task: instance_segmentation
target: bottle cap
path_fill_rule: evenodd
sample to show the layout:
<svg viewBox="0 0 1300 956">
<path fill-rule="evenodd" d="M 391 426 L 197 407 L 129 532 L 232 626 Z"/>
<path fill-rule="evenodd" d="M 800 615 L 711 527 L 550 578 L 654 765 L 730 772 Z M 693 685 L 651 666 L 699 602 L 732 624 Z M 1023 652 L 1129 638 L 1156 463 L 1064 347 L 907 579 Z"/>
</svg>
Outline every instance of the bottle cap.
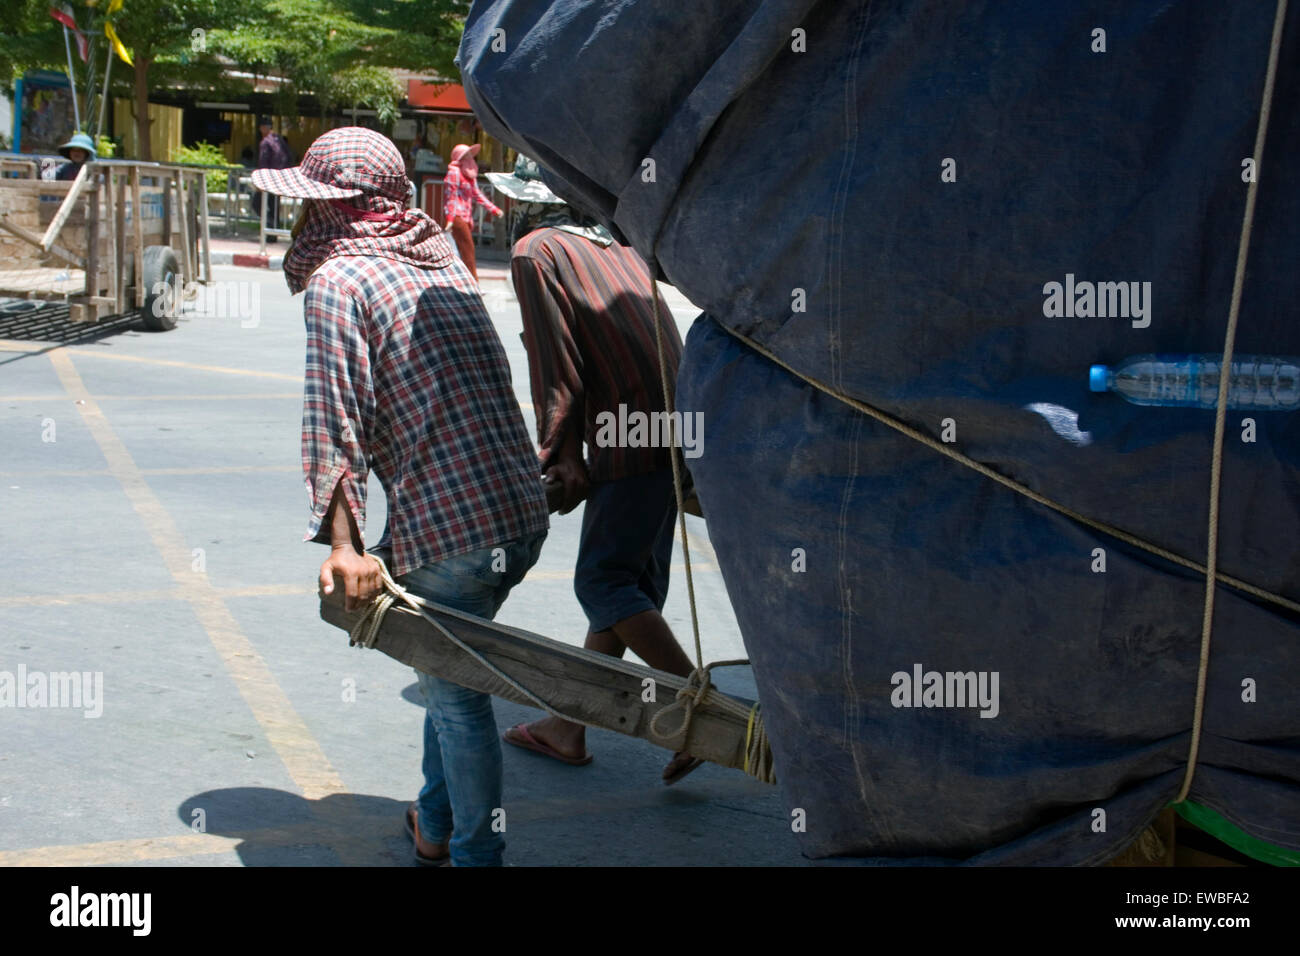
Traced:
<svg viewBox="0 0 1300 956">
<path fill-rule="evenodd" d="M 1091 366 L 1089 376 L 1089 386 L 1091 391 L 1096 392 L 1104 392 L 1108 390 L 1109 380 L 1109 368 L 1105 365 L 1098 364 Z"/>
</svg>

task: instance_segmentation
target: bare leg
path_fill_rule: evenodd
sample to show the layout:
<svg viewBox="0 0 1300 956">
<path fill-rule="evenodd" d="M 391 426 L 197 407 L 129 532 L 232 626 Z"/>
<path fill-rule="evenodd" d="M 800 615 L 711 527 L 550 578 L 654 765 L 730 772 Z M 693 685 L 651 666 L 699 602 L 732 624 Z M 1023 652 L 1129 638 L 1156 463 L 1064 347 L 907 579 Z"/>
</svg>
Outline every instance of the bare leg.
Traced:
<svg viewBox="0 0 1300 956">
<path fill-rule="evenodd" d="M 680 676 L 689 676 L 693 666 L 660 613 L 653 610 L 647 610 L 620 621 L 610 630 L 588 633 L 584 646 L 590 650 L 621 658 L 628 647 L 650 667 Z M 585 727 L 559 718 L 547 717 L 528 725 L 528 731 L 538 740 L 567 756 L 580 757 L 586 754 Z M 689 753 L 678 752 L 664 769 L 664 777 L 670 776 L 693 759 Z"/>
</svg>

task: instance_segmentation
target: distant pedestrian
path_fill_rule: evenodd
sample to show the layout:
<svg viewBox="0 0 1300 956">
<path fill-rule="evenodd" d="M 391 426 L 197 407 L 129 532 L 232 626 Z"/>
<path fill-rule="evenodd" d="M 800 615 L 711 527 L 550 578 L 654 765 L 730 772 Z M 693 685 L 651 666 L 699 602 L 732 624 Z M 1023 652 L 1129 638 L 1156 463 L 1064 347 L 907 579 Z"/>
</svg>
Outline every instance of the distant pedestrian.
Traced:
<svg viewBox="0 0 1300 956">
<path fill-rule="evenodd" d="M 257 169 L 282 169 L 294 166 L 296 161 L 293 151 L 283 136 L 274 131 L 271 116 L 260 116 L 259 121 L 260 143 L 258 149 Z M 278 197 L 273 194 L 267 194 L 266 220 L 268 228 L 280 228 L 278 209 Z M 260 206 L 261 198 L 260 194 L 254 197 L 253 207 L 260 215 Z M 278 237 L 272 236 L 267 241 L 276 242 Z"/>
<path fill-rule="evenodd" d="M 70 161 L 60 165 L 55 175 L 55 179 L 61 181 L 70 181 L 75 179 L 85 162 L 95 160 L 97 156 L 92 140 L 87 134 L 79 132 L 73 135 L 66 143 L 59 147 L 58 152 Z"/>
<path fill-rule="evenodd" d="M 482 204 L 492 215 L 500 217 L 504 212 L 487 198 L 477 186 L 478 167 L 475 158 L 480 149 L 480 144 L 458 144 L 453 148 L 449 165 L 444 177 L 444 216 L 446 227 L 451 233 L 461 258 L 477 280 L 476 259 L 472 230 L 473 213 L 475 204 Z"/>
</svg>

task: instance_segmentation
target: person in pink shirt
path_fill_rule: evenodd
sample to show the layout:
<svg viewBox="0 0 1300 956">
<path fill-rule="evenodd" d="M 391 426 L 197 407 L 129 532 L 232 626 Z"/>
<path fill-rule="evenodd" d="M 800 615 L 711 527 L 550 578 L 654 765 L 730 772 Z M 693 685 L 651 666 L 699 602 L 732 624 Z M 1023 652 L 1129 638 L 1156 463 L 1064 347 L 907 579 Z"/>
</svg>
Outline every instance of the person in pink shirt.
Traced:
<svg viewBox="0 0 1300 956">
<path fill-rule="evenodd" d="M 475 250 L 472 234 L 472 220 L 475 202 L 482 205 L 493 215 L 500 217 L 504 212 L 489 200 L 477 186 L 478 167 L 475 158 L 481 148 L 479 144 L 458 144 L 453 148 L 449 165 L 444 177 L 444 217 L 447 230 L 451 233 L 460 256 L 471 273 L 477 279 Z"/>
</svg>

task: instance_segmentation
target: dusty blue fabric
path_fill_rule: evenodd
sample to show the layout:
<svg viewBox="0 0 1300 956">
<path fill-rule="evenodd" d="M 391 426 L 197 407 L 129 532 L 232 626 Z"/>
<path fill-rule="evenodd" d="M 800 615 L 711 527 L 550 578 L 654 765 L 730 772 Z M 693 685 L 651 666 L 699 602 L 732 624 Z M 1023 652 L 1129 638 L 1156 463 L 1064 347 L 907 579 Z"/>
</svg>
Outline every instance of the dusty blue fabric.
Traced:
<svg viewBox="0 0 1300 956">
<path fill-rule="evenodd" d="M 807 811 L 806 854 L 910 862 L 1090 863 L 1111 856 L 1178 792 L 1190 738 L 1203 590 L 1199 576 L 1099 535 L 986 480 L 821 395 L 737 343 L 722 327 L 750 334 L 793 366 L 940 438 L 950 418 L 957 449 L 1063 504 L 1198 561 L 1204 561 L 1213 412 L 1140 407 L 1088 391 L 1088 366 L 1147 352 L 1221 352 L 1246 193 L 1241 161 L 1252 154 L 1275 5 L 1116 0 L 1071 3 L 826 0 L 701 0 L 688 10 L 646 0 L 476 2 L 460 50 L 467 95 L 489 131 L 540 160 L 557 194 L 606 221 L 709 315 L 691 332 L 679 378 L 679 406 L 706 415 L 709 439 L 692 469 L 756 674 L 787 805 Z M 1200 761 L 1192 796 L 1261 840 L 1300 848 L 1300 625 L 1294 615 L 1220 587 Z M 1300 415 L 1255 413 L 1253 443 L 1233 412 L 1224 450 L 1219 569 L 1300 601 Z M 1300 356 L 1299 180 L 1289 172 L 1300 149 L 1300 7 L 1286 23 L 1236 351 Z M 892 707 L 891 675 L 917 663 L 941 671 L 1000 671 L 1001 712 Z M 1088 282 L 1151 282 L 1149 319 L 1047 317 L 1044 289 L 1069 275 Z M 804 548 L 808 570 L 792 571 L 792 549 Z M 1106 573 L 1091 571 L 1096 547 L 1106 549 Z M 944 159 L 955 159 L 956 182 L 941 180 Z M 1258 682 L 1256 702 L 1242 701 L 1245 680 Z M 804 30 L 806 53 L 791 50 L 793 30 Z M 1092 52 L 1096 27 L 1105 29 L 1106 52 Z"/>
</svg>

